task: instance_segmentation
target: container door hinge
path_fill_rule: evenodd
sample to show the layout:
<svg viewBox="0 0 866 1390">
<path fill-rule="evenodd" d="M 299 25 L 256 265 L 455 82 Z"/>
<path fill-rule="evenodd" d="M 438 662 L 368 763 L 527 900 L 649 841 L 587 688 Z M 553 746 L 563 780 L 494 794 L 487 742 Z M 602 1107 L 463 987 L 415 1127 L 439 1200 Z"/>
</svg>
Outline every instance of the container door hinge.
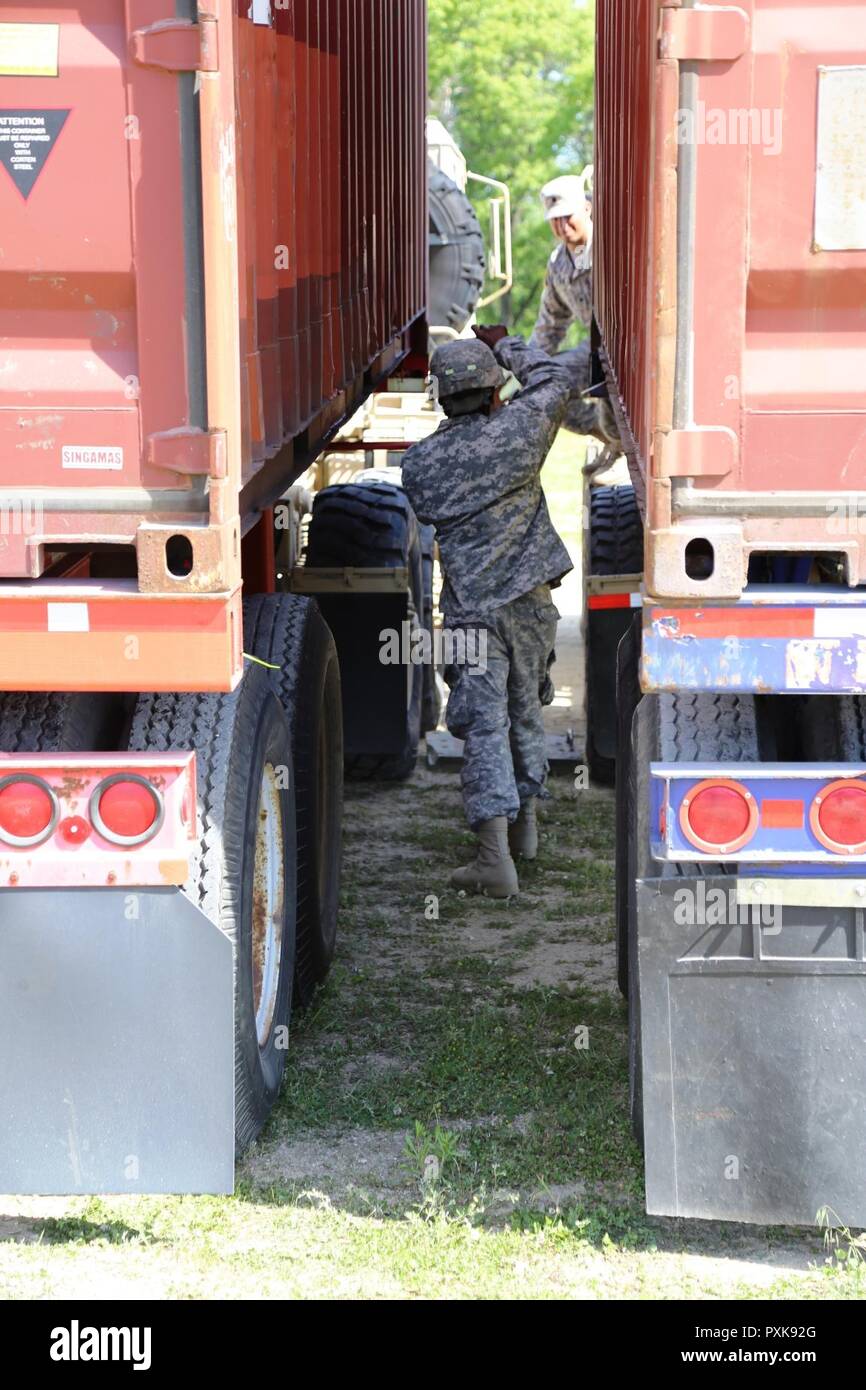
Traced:
<svg viewBox="0 0 866 1390">
<path fill-rule="evenodd" d="M 150 466 L 189 476 L 202 475 L 215 479 L 226 478 L 226 436 L 224 431 L 205 431 L 193 428 L 182 427 L 177 429 L 149 435 L 147 439 L 146 459 Z"/>
<path fill-rule="evenodd" d="M 687 62 L 734 61 L 748 51 L 750 36 L 750 21 L 746 11 L 736 6 L 715 6 L 688 8 L 663 8 L 659 48 L 659 58 Z"/>
<path fill-rule="evenodd" d="M 736 469 L 739 455 L 739 443 L 735 432 L 725 427 L 695 427 L 667 432 L 657 432 L 654 445 L 655 461 L 654 474 L 660 478 L 695 478 L 728 476 Z"/>
<path fill-rule="evenodd" d="M 174 18 L 162 20 L 133 32 L 130 37 L 129 48 L 132 60 L 140 65 L 159 68 L 172 72 L 216 72 L 219 66 L 217 21 L 214 17 L 201 16 L 197 23 Z"/>
</svg>

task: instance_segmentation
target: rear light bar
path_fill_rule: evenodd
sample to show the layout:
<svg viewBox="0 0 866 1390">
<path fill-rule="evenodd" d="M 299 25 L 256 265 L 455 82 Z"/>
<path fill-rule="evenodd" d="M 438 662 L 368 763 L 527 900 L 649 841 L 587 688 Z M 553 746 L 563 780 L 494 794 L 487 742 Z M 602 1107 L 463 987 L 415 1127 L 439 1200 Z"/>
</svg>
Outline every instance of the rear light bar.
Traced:
<svg viewBox="0 0 866 1390">
<path fill-rule="evenodd" d="M 189 878 L 191 850 L 198 836 L 194 752 L 163 754 L 0 754 L 0 888 L 61 886 L 65 887 L 180 886 Z"/>
<path fill-rule="evenodd" d="M 651 765 L 651 798 L 652 851 L 656 859 L 677 862 L 700 861 L 734 861 L 753 865 L 779 863 L 831 863 L 838 868 L 866 863 L 866 765 L 838 764 L 656 764 Z"/>
</svg>

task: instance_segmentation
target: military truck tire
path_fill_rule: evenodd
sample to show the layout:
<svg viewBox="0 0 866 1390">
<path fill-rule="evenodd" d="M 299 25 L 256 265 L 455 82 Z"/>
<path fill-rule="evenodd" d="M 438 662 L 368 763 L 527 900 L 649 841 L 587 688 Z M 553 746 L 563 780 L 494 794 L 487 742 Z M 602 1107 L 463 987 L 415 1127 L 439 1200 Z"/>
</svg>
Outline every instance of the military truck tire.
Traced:
<svg viewBox="0 0 866 1390">
<path fill-rule="evenodd" d="M 484 237 L 472 204 L 456 184 L 430 162 L 428 169 L 429 221 L 430 248 L 429 253 L 429 297 L 428 320 L 432 329 L 438 326 L 449 327 L 459 334 L 465 328 L 481 296 L 486 268 Z"/>
</svg>

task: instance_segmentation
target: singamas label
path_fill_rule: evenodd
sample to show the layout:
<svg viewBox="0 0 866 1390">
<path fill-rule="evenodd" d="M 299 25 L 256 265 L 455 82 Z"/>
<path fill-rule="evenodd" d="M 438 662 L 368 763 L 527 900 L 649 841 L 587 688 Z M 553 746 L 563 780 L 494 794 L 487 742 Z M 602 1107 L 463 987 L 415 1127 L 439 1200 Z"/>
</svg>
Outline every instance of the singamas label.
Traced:
<svg viewBox="0 0 866 1390">
<path fill-rule="evenodd" d="M 101 446 L 64 446 L 62 450 L 62 468 L 74 469 L 122 470 L 123 465 L 123 449 L 119 447 Z"/>
</svg>

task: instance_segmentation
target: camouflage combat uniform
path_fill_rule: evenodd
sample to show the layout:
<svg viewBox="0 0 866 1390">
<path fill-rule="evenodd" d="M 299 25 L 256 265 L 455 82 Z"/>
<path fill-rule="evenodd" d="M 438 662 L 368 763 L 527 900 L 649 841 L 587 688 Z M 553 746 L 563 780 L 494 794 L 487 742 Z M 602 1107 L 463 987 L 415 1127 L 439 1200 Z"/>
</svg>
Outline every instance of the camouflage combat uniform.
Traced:
<svg viewBox="0 0 866 1390">
<path fill-rule="evenodd" d="M 537 321 L 529 344 L 557 357 L 569 369 L 574 393 L 562 421 L 565 428 L 582 435 L 596 435 L 608 442 L 619 443 L 611 410 L 605 403 L 583 399 L 580 394 L 591 386 L 591 351 L 589 339 L 585 339 L 575 348 L 561 352 L 560 348 L 572 323 L 579 322 L 586 328 L 590 327 L 593 313 L 592 238 L 574 253 L 561 241 L 550 257 Z"/>
<path fill-rule="evenodd" d="M 530 341 L 530 346 L 539 348 L 551 355 L 558 352 L 572 323 L 578 321 L 586 328 L 590 326 L 593 312 L 592 253 L 592 238 L 584 246 L 572 252 L 564 242 L 559 243 L 550 257 L 537 322 Z"/>
<path fill-rule="evenodd" d="M 472 829 L 498 816 L 516 819 L 522 801 L 542 794 L 548 770 L 540 694 L 552 659 L 558 613 L 550 598 L 550 585 L 573 568 L 567 550 L 551 523 L 539 473 L 562 421 L 572 384 L 563 367 L 514 336 L 499 342 L 495 351 L 501 365 L 513 371 L 525 388 L 512 403 L 489 416 L 479 412 L 445 420 L 436 433 L 406 451 L 402 482 L 420 522 L 435 525 L 445 577 L 442 606 L 447 628 L 485 629 L 487 643 L 486 660 L 480 667 L 458 666 L 447 673 L 451 689 L 446 726 L 465 742 L 461 784 L 467 817 Z"/>
</svg>

